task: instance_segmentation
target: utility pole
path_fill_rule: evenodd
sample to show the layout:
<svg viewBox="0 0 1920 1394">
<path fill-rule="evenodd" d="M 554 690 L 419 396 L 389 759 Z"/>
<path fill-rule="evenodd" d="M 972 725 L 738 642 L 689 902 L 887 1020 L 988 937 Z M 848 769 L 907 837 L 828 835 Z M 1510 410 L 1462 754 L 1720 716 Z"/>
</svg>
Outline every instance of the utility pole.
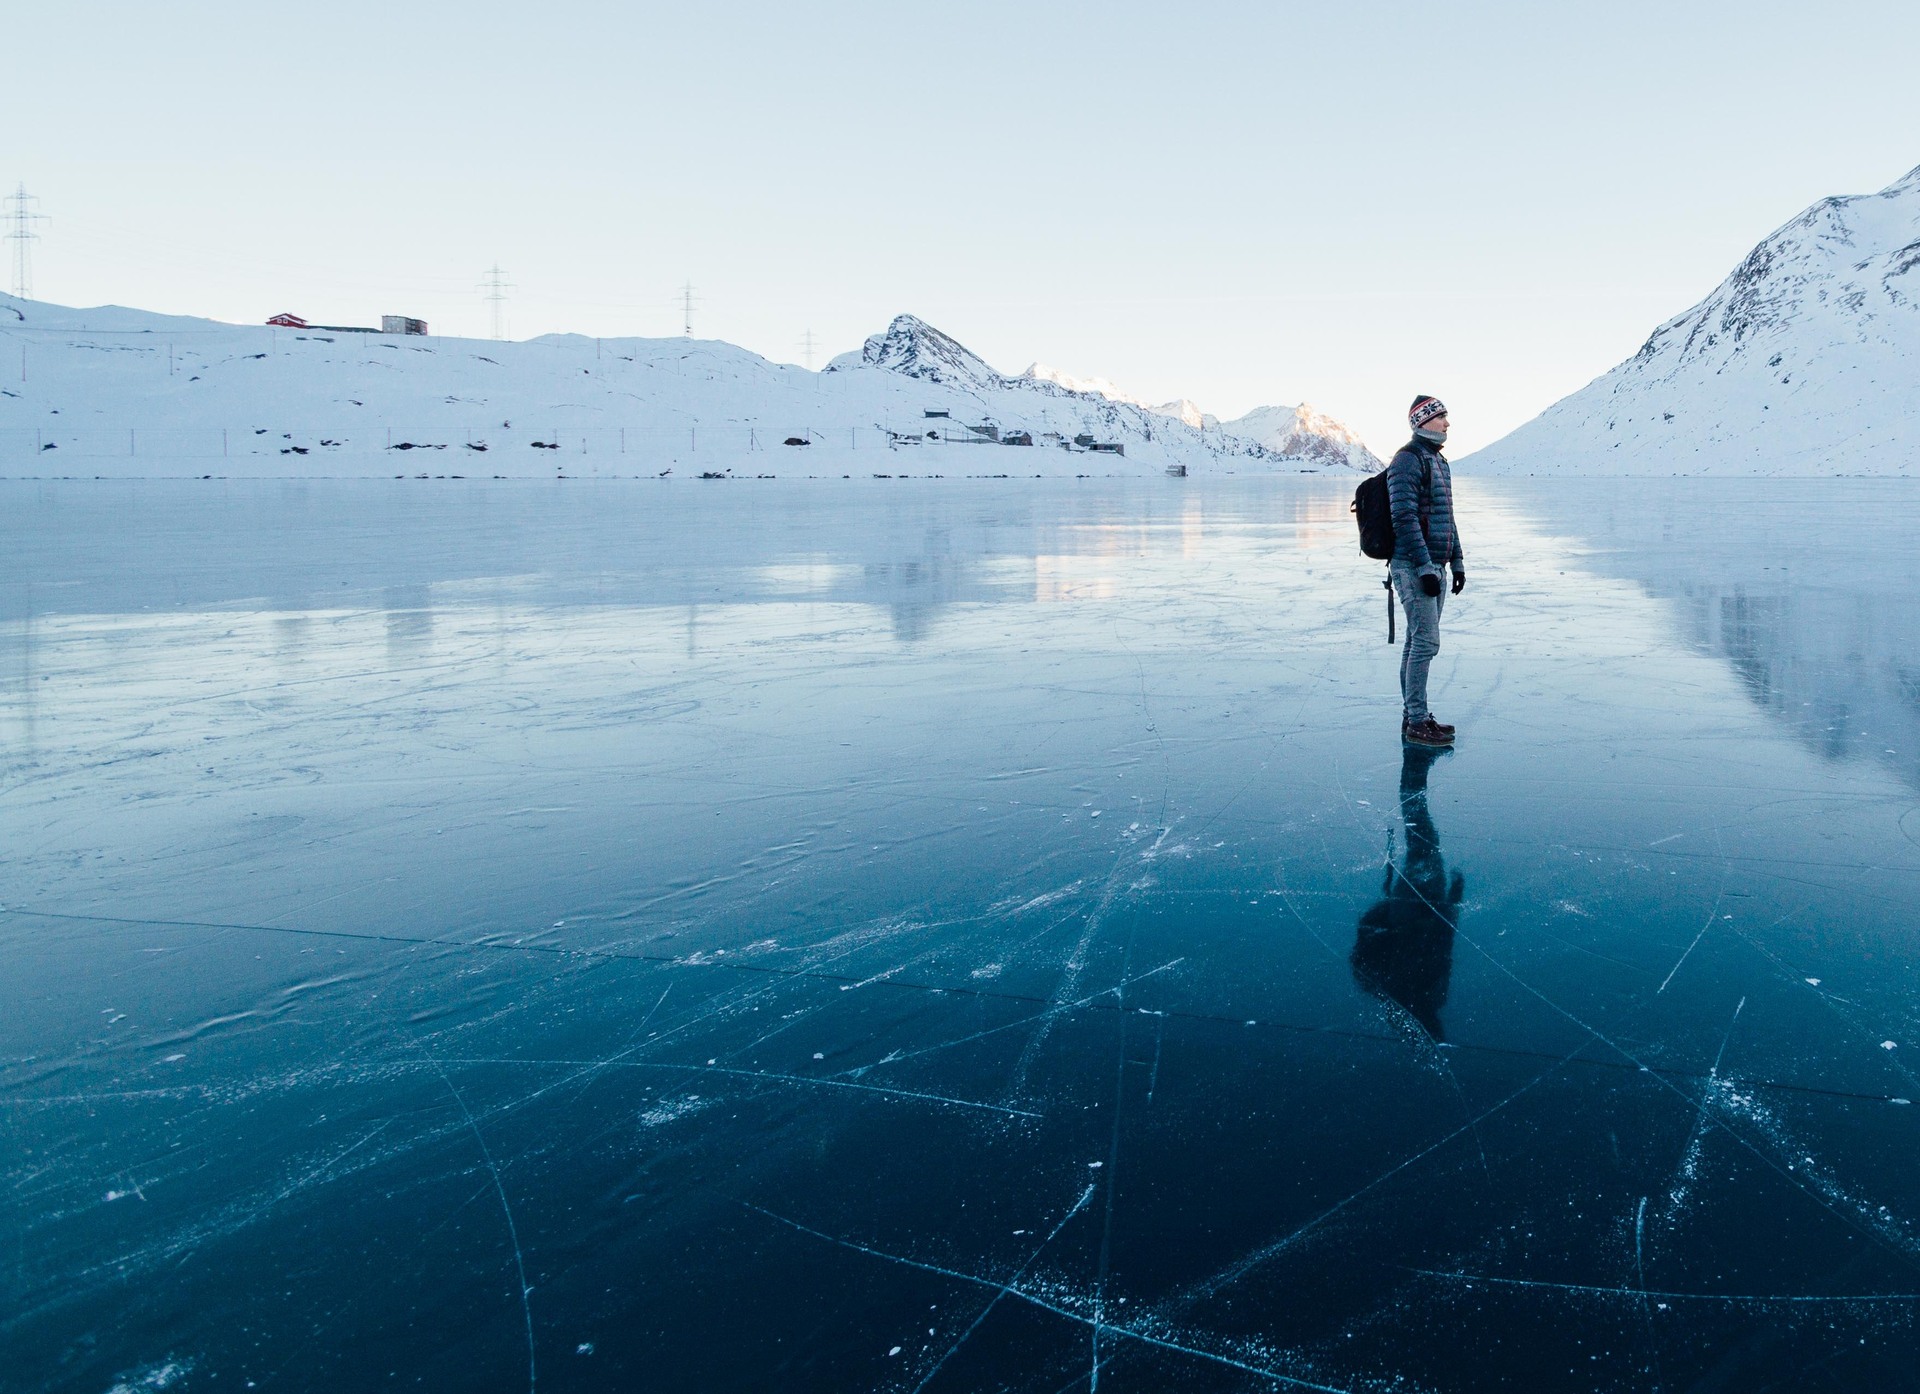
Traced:
<svg viewBox="0 0 1920 1394">
<path fill-rule="evenodd" d="M 28 195 L 22 182 L 4 201 L 11 206 L 7 218 L 9 229 L 5 236 L 13 243 L 13 295 L 23 299 L 32 298 L 31 243 L 38 240 L 39 234 L 33 230 L 33 223 L 47 220 L 44 215 L 31 211 L 30 205 L 38 202 L 37 196 Z"/>
<path fill-rule="evenodd" d="M 491 337 L 495 340 L 504 340 L 506 336 L 506 323 L 505 310 L 508 290 L 515 288 L 513 283 L 505 281 L 503 272 L 496 263 L 491 267 L 481 288 L 485 291 L 484 297 L 491 305 Z"/>
<path fill-rule="evenodd" d="M 805 333 L 801 342 L 803 348 L 805 367 L 812 372 L 815 347 L 815 336 L 809 327 Z"/>
<path fill-rule="evenodd" d="M 681 307 L 683 312 L 684 336 L 690 339 L 693 335 L 692 316 L 695 300 L 694 289 L 689 281 L 683 285 L 681 301 Z"/>
</svg>

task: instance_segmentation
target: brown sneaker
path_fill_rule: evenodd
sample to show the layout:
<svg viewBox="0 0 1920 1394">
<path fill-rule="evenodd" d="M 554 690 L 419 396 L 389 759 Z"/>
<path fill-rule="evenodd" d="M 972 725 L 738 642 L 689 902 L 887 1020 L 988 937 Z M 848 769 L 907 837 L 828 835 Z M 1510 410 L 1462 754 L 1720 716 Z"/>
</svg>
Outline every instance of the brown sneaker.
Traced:
<svg viewBox="0 0 1920 1394">
<path fill-rule="evenodd" d="M 1439 731 L 1449 737 L 1454 736 L 1457 728 L 1453 724 L 1442 723 L 1430 716 L 1427 720 Z"/>
<path fill-rule="evenodd" d="M 1417 722 L 1403 722 L 1403 741 L 1415 745 L 1440 748 L 1451 746 L 1453 742 L 1453 735 L 1428 718 Z"/>
</svg>

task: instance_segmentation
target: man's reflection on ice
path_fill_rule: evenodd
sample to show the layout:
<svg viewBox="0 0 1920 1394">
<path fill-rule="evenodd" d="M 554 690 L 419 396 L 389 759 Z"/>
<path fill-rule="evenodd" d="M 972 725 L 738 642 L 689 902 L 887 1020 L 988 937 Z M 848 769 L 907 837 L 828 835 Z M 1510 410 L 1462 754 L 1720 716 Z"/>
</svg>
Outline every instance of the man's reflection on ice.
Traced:
<svg viewBox="0 0 1920 1394">
<path fill-rule="evenodd" d="M 1349 964 L 1360 988 L 1405 1010 L 1436 1043 L 1445 1039 L 1439 1014 L 1448 994 L 1458 904 L 1463 898 L 1464 880 L 1457 871 L 1449 880 L 1427 798 L 1428 775 L 1434 761 L 1450 751 L 1409 745 L 1404 748 L 1400 787 L 1400 808 L 1405 831 L 1404 866 L 1387 868 L 1381 899 L 1361 915 Z"/>
</svg>

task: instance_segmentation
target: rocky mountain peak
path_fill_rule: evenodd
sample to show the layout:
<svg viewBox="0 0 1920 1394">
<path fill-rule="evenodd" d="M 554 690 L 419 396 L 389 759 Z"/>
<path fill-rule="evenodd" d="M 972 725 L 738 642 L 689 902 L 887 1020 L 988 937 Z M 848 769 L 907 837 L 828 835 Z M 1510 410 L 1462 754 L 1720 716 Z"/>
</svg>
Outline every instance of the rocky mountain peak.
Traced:
<svg viewBox="0 0 1920 1394">
<path fill-rule="evenodd" d="M 828 364 L 829 372 L 856 365 L 879 368 L 935 383 L 981 389 L 1001 386 L 1003 380 L 997 372 L 955 339 L 911 314 L 896 315 L 885 332 L 868 337 L 859 355 L 845 354 Z"/>
</svg>

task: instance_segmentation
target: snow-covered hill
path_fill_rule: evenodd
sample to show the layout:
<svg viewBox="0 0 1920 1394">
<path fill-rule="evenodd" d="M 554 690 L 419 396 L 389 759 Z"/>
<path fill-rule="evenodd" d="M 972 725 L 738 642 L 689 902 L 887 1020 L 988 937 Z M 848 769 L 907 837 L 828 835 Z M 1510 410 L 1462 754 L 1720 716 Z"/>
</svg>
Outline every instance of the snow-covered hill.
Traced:
<svg viewBox="0 0 1920 1394">
<path fill-rule="evenodd" d="M 1328 460 L 1310 444 L 1281 449 L 1166 417 L 1142 405 L 1040 377 L 1005 377 L 932 325 L 905 315 L 820 373 L 774 363 L 726 342 L 679 339 L 603 339 L 558 334 L 520 343 L 237 325 L 111 307 L 79 310 L 0 296 L 0 475 L 443 475 L 834 474 L 948 475 L 1157 474 L 1172 464 L 1201 472 L 1318 471 Z"/>
<path fill-rule="evenodd" d="M 1512 433 L 1460 462 L 1466 471 L 1491 474 L 1907 474 L 1920 472 L 1920 183 L 1918 169 L 1877 194 L 1824 199 L 1761 242 L 1708 299 L 1656 329 L 1638 354 Z"/>
</svg>

